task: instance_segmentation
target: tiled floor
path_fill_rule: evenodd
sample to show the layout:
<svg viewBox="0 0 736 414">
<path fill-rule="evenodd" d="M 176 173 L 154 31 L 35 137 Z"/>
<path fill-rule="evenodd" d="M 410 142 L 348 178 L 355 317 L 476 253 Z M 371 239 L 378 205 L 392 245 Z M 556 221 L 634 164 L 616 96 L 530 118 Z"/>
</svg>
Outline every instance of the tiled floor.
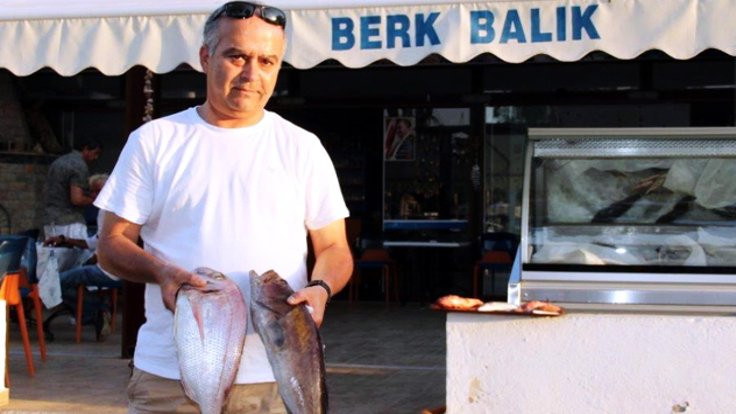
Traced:
<svg viewBox="0 0 736 414">
<path fill-rule="evenodd" d="M 445 399 L 445 315 L 414 304 L 390 305 L 374 302 L 352 303 L 336 301 L 330 305 L 322 329 L 330 397 L 330 414 L 418 413 L 424 408 L 442 406 Z M 118 333 L 103 343 L 94 342 L 94 329 L 86 326 L 82 345 L 73 342 L 73 328 L 66 317 L 55 319 L 52 329 L 56 337 L 48 346 L 48 361 L 41 364 L 35 334 L 31 334 L 37 372 L 34 378 L 28 377 L 17 325 L 11 323 L 9 348 L 10 388 L 10 403 L 0 408 L 2 413 L 126 413 L 125 385 L 128 377 L 128 360 L 120 359 L 120 337 Z"/>
</svg>

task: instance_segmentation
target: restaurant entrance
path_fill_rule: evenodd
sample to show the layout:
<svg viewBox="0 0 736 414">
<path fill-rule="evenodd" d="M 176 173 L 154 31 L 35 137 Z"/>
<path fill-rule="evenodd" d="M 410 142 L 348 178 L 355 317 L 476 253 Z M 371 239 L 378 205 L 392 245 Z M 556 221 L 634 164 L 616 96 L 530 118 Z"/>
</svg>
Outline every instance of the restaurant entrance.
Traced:
<svg viewBox="0 0 736 414">
<path fill-rule="evenodd" d="M 320 136 L 334 161 L 351 214 L 362 221 L 361 239 L 373 242 L 460 242 L 460 258 L 445 257 L 441 262 L 450 266 L 453 276 L 434 289 L 434 294 L 449 293 L 470 294 L 470 267 L 481 254 L 480 239 L 484 233 L 519 233 L 522 156 L 528 127 L 611 127 L 734 126 L 736 65 L 732 56 L 709 49 L 689 60 L 677 60 L 657 51 L 649 51 L 630 61 L 619 60 L 597 51 L 576 62 L 564 63 L 541 55 L 519 64 L 508 64 L 490 55 L 481 55 L 465 64 L 454 64 L 432 54 L 416 65 L 404 68 L 382 60 L 361 69 L 349 69 L 329 60 L 307 71 L 284 67 L 269 108 Z M 125 128 L 128 76 L 108 77 L 91 68 L 68 79 L 46 69 L 24 77 L 12 77 L 21 105 L 44 117 L 61 146 L 69 147 L 75 137 L 91 133 L 105 140 L 107 151 L 94 170 L 109 172 L 125 139 Z M 176 70 L 153 77 L 155 117 L 164 116 L 204 101 L 204 75 L 183 65 Z M 424 288 L 410 282 L 406 288 L 406 300 L 419 299 Z M 392 246 L 396 252 L 410 248 Z M 497 288 L 503 289 L 504 281 L 497 281 Z"/>
</svg>

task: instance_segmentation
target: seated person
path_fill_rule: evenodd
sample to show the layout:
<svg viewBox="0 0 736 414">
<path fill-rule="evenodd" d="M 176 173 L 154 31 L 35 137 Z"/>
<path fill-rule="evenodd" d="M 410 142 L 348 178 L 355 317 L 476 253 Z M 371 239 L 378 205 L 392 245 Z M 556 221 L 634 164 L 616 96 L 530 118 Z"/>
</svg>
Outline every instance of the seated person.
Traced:
<svg viewBox="0 0 736 414">
<path fill-rule="evenodd" d="M 77 289 L 80 284 L 88 287 L 107 288 L 122 288 L 122 282 L 119 278 L 104 271 L 96 262 L 96 254 L 85 265 L 70 269 L 59 274 L 63 301 L 67 307 L 76 315 Z M 96 295 L 85 295 L 83 307 L 83 324 L 90 324 L 94 322 L 98 341 L 104 340 L 109 333 L 111 316 L 108 308 L 104 301 Z M 87 248 L 93 250 L 97 248 L 98 233 L 86 239 L 80 239 L 68 238 L 63 235 L 53 236 L 44 241 L 44 245 Z M 95 175 L 90 178 L 90 186 L 93 191 L 99 192 L 107 178 L 107 175 Z M 97 221 L 98 229 L 101 224 L 102 216 L 100 211 Z"/>
</svg>

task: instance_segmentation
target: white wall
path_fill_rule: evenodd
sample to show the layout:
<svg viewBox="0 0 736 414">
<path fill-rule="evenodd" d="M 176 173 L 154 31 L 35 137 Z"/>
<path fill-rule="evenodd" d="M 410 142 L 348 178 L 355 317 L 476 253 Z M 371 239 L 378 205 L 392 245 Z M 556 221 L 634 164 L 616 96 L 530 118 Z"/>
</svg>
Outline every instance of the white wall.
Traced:
<svg viewBox="0 0 736 414">
<path fill-rule="evenodd" d="M 572 313 L 554 318 L 449 313 L 447 321 L 447 414 L 498 413 L 668 413 L 675 412 L 698 413 L 735 413 L 736 407 L 736 316 L 716 316 Z"/>
</svg>

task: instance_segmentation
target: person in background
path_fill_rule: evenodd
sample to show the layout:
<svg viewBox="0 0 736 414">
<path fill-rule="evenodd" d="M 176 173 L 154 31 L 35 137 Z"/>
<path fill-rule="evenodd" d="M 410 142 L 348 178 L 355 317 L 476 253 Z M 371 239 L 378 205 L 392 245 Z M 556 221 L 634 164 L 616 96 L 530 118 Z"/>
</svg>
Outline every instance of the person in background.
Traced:
<svg viewBox="0 0 736 414">
<path fill-rule="evenodd" d="M 88 164 L 97 159 L 102 151 L 101 144 L 92 138 L 75 141 L 75 149 L 51 163 L 47 176 L 44 189 L 45 196 L 43 221 L 45 237 L 56 235 L 80 239 L 87 238 L 87 229 L 84 214 L 84 207 L 92 204 L 97 194 L 89 192 L 88 182 L 89 174 Z"/>
<path fill-rule="evenodd" d="M 127 280 L 145 283 L 145 322 L 139 329 L 134 357 L 134 368 L 128 387 L 129 413 L 198 412 L 195 404 L 187 399 L 182 389 L 173 332 L 176 291 L 184 284 L 204 289 L 205 281 L 191 271 L 203 265 L 223 273 L 237 283 L 248 305 L 250 301 L 250 270 L 261 274 L 273 268 L 296 291 L 289 299 L 290 304 L 306 303 L 312 307 L 315 324 L 321 324 L 329 297 L 345 286 L 354 267 L 343 220 L 348 214 L 333 164 L 317 136 L 264 109 L 273 92 L 286 47 L 286 14 L 275 7 L 232 1 L 214 11 L 206 21 L 199 56 L 206 78 L 206 101 L 201 105 L 145 124 L 131 134 L 108 181 L 94 204 L 106 211 L 98 249 L 101 266 Z M 286 413 L 262 342 L 249 320 L 240 366 L 223 413 Z M 316 260 L 311 275 L 307 275 L 307 234 L 313 243 Z M 139 236 L 145 241 L 143 250 L 136 243 Z"/>
<path fill-rule="evenodd" d="M 402 160 L 409 161 L 414 159 L 415 133 L 411 118 L 402 117 L 392 119 L 389 126 L 386 140 L 385 157 L 386 160 Z"/>
<path fill-rule="evenodd" d="M 67 309 L 76 315 L 77 289 L 79 285 L 96 288 L 122 288 L 122 281 L 115 276 L 103 270 L 99 265 L 95 254 L 84 265 L 70 269 L 59 274 L 62 298 Z M 96 295 L 85 295 L 83 307 L 83 324 L 94 324 L 98 341 L 104 341 L 109 334 L 111 317 L 110 310 L 104 300 Z M 48 246 L 75 247 L 96 250 L 99 237 L 99 229 L 102 223 L 103 217 L 102 211 L 98 212 L 97 224 L 98 232 L 91 236 L 84 239 L 79 239 L 58 235 L 47 238 L 43 244 Z M 96 174 L 89 178 L 90 192 L 95 194 L 100 192 L 108 178 L 108 174 Z"/>
</svg>

